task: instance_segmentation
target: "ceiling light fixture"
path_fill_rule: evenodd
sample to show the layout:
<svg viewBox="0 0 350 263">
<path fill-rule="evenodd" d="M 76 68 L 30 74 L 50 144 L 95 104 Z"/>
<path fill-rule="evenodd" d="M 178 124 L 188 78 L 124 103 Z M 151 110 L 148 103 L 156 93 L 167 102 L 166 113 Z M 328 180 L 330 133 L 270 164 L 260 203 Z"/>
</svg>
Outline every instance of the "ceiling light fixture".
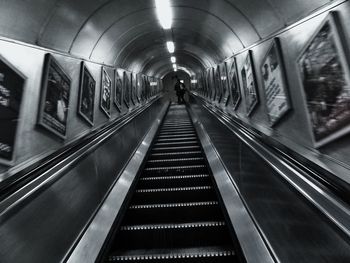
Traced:
<svg viewBox="0 0 350 263">
<path fill-rule="evenodd" d="M 174 53 L 175 49 L 175 47 L 174 42 L 170 41 L 169 41 L 165 44 L 167 44 L 167 48 L 169 52 L 170 53 Z"/>
<path fill-rule="evenodd" d="M 171 62 L 174 63 L 176 63 L 176 57 L 172 56 L 171 58 Z"/>
<path fill-rule="evenodd" d="M 156 12 L 161 25 L 163 28 L 164 29 L 170 29 L 172 25 L 173 16 L 171 7 L 170 2 L 169 0 L 155 0 L 156 8 Z"/>
</svg>

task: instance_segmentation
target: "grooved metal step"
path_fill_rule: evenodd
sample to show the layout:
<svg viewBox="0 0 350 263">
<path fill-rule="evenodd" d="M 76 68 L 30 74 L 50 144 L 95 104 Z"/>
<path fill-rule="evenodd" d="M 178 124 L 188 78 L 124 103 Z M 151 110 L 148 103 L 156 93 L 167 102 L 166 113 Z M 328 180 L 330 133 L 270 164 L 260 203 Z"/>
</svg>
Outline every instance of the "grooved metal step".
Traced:
<svg viewBox="0 0 350 263">
<path fill-rule="evenodd" d="M 152 160 L 160 158 L 169 158 L 184 157 L 186 158 L 191 157 L 201 157 L 202 155 L 201 151 L 181 151 L 179 152 L 170 152 L 156 153 L 152 153 L 149 158 L 150 159 Z"/>
<path fill-rule="evenodd" d="M 125 220 L 127 222 L 130 224 L 173 223 L 193 222 L 202 221 L 218 221 L 223 220 L 223 216 L 219 205 L 217 201 L 208 201 L 204 202 L 199 202 L 177 203 L 154 204 L 138 205 L 133 205 L 129 207 Z"/>
<path fill-rule="evenodd" d="M 163 147 L 156 147 L 152 149 L 152 152 L 161 152 L 168 153 L 180 151 L 189 150 L 193 151 L 194 150 L 199 150 L 200 148 L 199 144 L 194 146 L 185 146 Z"/>
<path fill-rule="evenodd" d="M 190 187 L 168 188 L 142 189 L 136 190 L 134 196 L 132 200 L 132 205 L 149 204 L 166 203 L 189 202 L 202 202 L 214 200 L 216 199 L 215 191 L 213 190 L 211 186 L 198 186 L 196 187 Z"/>
<path fill-rule="evenodd" d="M 183 133 L 185 134 L 181 134 L 167 135 L 161 135 L 157 137 L 159 138 L 180 138 L 187 137 L 196 136 L 196 134 L 194 133 Z"/>
<path fill-rule="evenodd" d="M 177 135 L 180 135 L 190 133 L 195 133 L 195 130 L 193 129 L 189 129 L 191 130 L 179 131 L 173 131 L 175 130 L 169 131 L 160 131 L 159 136 Z"/>
<path fill-rule="evenodd" d="M 209 185 L 211 182 L 209 175 L 206 175 L 201 174 L 197 175 L 171 176 L 149 177 L 145 177 L 141 178 L 138 184 L 138 187 L 142 189 L 153 188 L 157 187 L 158 188 L 184 187 L 198 186 L 202 186 Z"/>
<path fill-rule="evenodd" d="M 137 249 L 170 248 L 168 247 L 176 248 L 198 246 L 204 245 L 211 246 L 221 245 L 231 240 L 226 230 L 226 224 L 222 221 L 217 222 L 203 222 L 168 224 L 129 225 L 120 227 L 119 240 L 123 241 L 116 245 L 120 248 Z M 146 236 L 148 238 L 142 238 Z"/>
<path fill-rule="evenodd" d="M 165 146 L 163 147 L 173 146 L 178 147 L 176 146 L 187 145 L 198 145 L 198 141 L 196 140 L 188 140 L 190 141 L 174 142 L 163 142 L 155 143 L 156 148 L 157 147 L 160 147 Z"/>
<path fill-rule="evenodd" d="M 192 158 L 182 158 L 164 159 L 148 160 L 147 164 L 146 162 L 146 166 L 147 168 L 156 167 L 164 167 L 166 168 L 170 166 L 170 167 L 179 166 L 198 165 L 202 165 L 205 163 L 205 159 L 202 157 L 194 157 Z"/>
<path fill-rule="evenodd" d="M 171 176 L 179 175 L 194 174 L 192 175 L 207 173 L 208 171 L 207 166 L 203 164 L 201 165 L 194 165 L 178 166 L 160 167 L 162 166 L 156 167 L 151 167 L 145 168 L 142 174 L 144 176 L 149 176 L 153 177 L 160 176 L 166 176 L 170 175 Z"/>
<path fill-rule="evenodd" d="M 213 263 L 217 262 L 224 263 L 230 262 L 234 259 L 235 253 L 231 248 L 215 247 L 194 247 L 196 248 L 176 249 L 167 250 L 163 249 L 153 249 L 146 252 L 146 254 L 144 250 L 133 250 L 125 252 L 123 251 L 116 251 L 117 256 L 112 255 L 108 258 L 108 262 L 133 262 L 137 263 L 139 262 L 162 263 L 166 262 L 171 263 L 189 262 L 194 263 Z"/>
<path fill-rule="evenodd" d="M 159 142 L 174 142 L 192 140 L 197 140 L 197 137 L 193 136 L 192 137 L 188 137 L 174 138 L 163 138 L 165 139 L 160 138 L 156 141 Z"/>
</svg>

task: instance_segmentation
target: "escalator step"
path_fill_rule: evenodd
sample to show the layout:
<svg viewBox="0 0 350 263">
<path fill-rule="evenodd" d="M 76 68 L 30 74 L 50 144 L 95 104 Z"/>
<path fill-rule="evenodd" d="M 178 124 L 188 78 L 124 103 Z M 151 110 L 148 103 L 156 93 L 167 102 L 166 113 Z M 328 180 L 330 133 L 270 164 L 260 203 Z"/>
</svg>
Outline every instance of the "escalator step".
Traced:
<svg viewBox="0 0 350 263">
<path fill-rule="evenodd" d="M 164 158 L 162 159 L 169 158 L 183 157 L 187 158 L 190 157 L 194 158 L 197 157 L 201 157 L 202 155 L 201 151 L 179 151 L 181 152 L 177 152 L 159 153 L 152 153 L 149 158 L 149 160 L 154 160 L 160 158 Z"/>
<path fill-rule="evenodd" d="M 220 207 L 217 201 L 209 201 L 207 202 L 201 202 L 179 203 L 158 204 L 144 205 L 134 205 L 129 207 L 124 221 L 130 224 L 141 224 L 174 223 L 192 222 L 203 221 L 218 221 L 223 219 Z"/>
<path fill-rule="evenodd" d="M 155 145 L 157 147 L 163 147 L 176 146 L 174 147 L 185 145 L 194 145 L 194 146 L 198 145 L 198 141 L 196 140 L 188 140 L 190 141 L 174 142 L 156 142 Z"/>
<path fill-rule="evenodd" d="M 211 182 L 209 175 L 205 174 L 200 174 L 198 175 L 193 175 L 175 176 L 171 176 L 163 177 L 165 176 L 155 177 L 146 177 L 140 178 L 138 185 L 139 188 L 160 188 L 183 187 L 198 186 L 202 186 L 209 185 Z"/>
<path fill-rule="evenodd" d="M 211 186 L 200 186 L 198 187 L 192 187 L 170 188 L 143 189 L 136 190 L 136 191 L 131 202 L 132 205 L 145 204 L 172 203 L 185 202 L 202 202 L 209 201 L 217 199 L 216 198 L 215 192 Z"/>
<path fill-rule="evenodd" d="M 195 130 L 193 129 L 189 129 L 191 130 L 183 131 L 164 131 L 159 133 L 159 136 L 167 136 L 171 135 L 169 136 L 176 135 L 191 134 L 195 133 Z"/>
<path fill-rule="evenodd" d="M 217 247 L 202 247 L 198 248 L 174 249 L 169 250 L 159 249 L 154 249 L 146 252 L 143 250 L 119 251 L 116 253 L 118 256 L 111 255 L 108 260 L 110 262 L 120 262 L 120 261 L 137 263 L 141 262 L 156 263 L 179 263 L 183 262 L 188 263 L 214 263 L 218 262 L 223 263 L 231 262 L 232 263 L 235 255 L 235 252 L 229 247 L 225 248 Z"/>
<path fill-rule="evenodd" d="M 187 136 L 189 137 L 173 138 L 157 138 L 159 139 L 155 142 L 168 142 L 189 141 L 197 140 L 197 137 L 195 136 Z"/>
<path fill-rule="evenodd" d="M 161 135 L 157 137 L 158 139 L 167 138 L 176 138 L 189 137 L 196 136 L 196 134 L 194 133 L 185 133 L 183 134 L 164 135 Z"/>
<path fill-rule="evenodd" d="M 166 167 L 173 166 L 171 167 L 178 165 L 178 166 L 195 165 L 200 165 L 206 163 L 203 161 L 205 161 L 203 157 L 196 157 L 194 158 L 181 158 L 153 160 L 148 160 L 146 164 L 146 167 Z"/>
<path fill-rule="evenodd" d="M 181 166 L 161 167 L 151 167 L 145 168 L 143 172 L 141 177 L 146 176 L 156 177 L 157 176 L 168 176 L 168 175 L 172 176 L 176 175 L 199 174 L 207 173 L 208 171 L 207 166 L 203 164 L 204 165 L 193 165 Z"/>
<path fill-rule="evenodd" d="M 122 226 L 118 234 L 118 238 L 121 242 L 116 244 L 118 248 L 135 249 L 170 248 L 192 247 L 197 246 L 213 246 L 224 245 L 230 241 L 230 238 L 228 234 L 227 227 L 223 221 L 219 221 L 215 222 L 203 222 L 183 223 L 161 224 L 133 225 Z"/>
<path fill-rule="evenodd" d="M 166 147 L 158 148 L 156 147 L 152 149 L 152 152 L 163 152 L 168 153 L 180 151 L 189 150 L 196 150 L 200 149 L 200 146 L 198 145 L 194 145 L 196 146 L 187 146 L 171 147 Z"/>
</svg>

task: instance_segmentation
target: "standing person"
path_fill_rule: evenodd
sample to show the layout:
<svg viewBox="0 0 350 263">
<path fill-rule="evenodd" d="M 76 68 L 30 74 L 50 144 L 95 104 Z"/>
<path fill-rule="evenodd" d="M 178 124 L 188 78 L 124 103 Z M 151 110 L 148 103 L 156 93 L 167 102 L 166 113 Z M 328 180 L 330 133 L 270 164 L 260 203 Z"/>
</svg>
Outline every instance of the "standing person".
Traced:
<svg viewBox="0 0 350 263">
<path fill-rule="evenodd" d="M 180 82 L 180 88 L 179 92 L 180 102 L 182 104 L 186 103 L 185 102 L 184 96 L 186 92 L 186 88 L 184 83 Z"/>
<path fill-rule="evenodd" d="M 181 83 L 178 77 L 176 75 L 175 79 L 176 77 L 176 81 L 174 89 L 176 91 L 176 95 L 178 98 L 178 104 L 181 104 Z"/>
</svg>

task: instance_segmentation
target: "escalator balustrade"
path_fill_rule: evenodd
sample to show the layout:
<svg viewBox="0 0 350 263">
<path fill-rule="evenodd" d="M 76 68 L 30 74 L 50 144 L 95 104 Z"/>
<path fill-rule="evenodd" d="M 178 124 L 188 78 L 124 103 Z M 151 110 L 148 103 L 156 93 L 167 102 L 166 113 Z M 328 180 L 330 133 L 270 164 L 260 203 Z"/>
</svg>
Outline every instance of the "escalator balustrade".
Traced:
<svg viewBox="0 0 350 263">
<path fill-rule="evenodd" d="M 236 256 L 233 247 L 233 243 L 226 224 L 211 177 L 194 128 L 191 122 L 185 107 L 171 105 L 156 139 L 145 167 L 136 186 L 136 190 L 115 237 L 106 262 L 194 262 L 236 262 Z"/>
</svg>

